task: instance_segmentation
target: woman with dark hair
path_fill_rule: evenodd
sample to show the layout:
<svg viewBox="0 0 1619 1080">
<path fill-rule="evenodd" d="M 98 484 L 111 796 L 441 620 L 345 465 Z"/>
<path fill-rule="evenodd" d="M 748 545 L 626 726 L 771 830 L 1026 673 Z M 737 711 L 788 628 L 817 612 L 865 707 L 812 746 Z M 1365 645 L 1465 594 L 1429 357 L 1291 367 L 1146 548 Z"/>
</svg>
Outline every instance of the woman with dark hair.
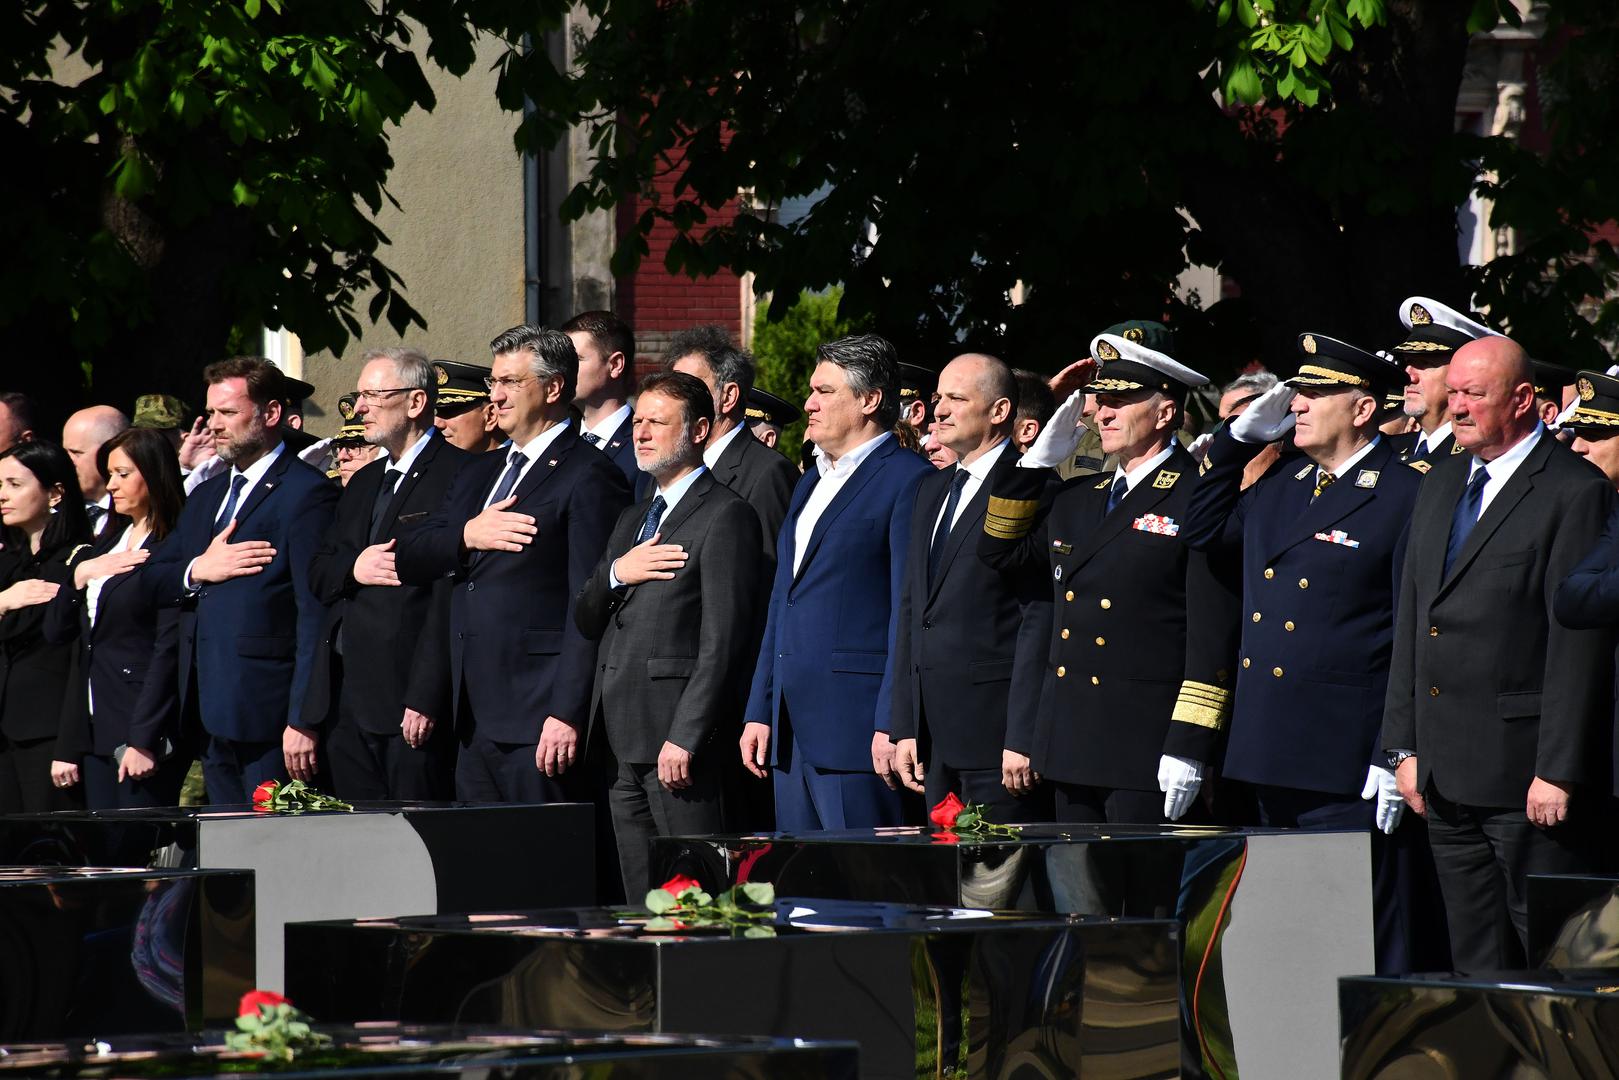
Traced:
<svg viewBox="0 0 1619 1080">
<path fill-rule="evenodd" d="M 161 432 L 133 427 L 103 444 L 97 462 L 111 497 L 114 516 L 99 539 L 70 558 L 71 583 L 48 604 L 44 632 L 52 642 L 78 641 L 78 678 L 65 703 L 51 774 L 58 787 L 71 788 L 82 780 L 86 803 L 92 809 L 175 805 L 188 759 L 172 752 L 180 741 L 176 656 L 178 608 L 156 606 L 141 585 L 141 567 L 173 528 L 183 504 L 183 483 L 174 452 Z"/>
<path fill-rule="evenodd" d="M 92 535 L 74 465 L 64 449 L 54 444 L 32 440 L 0 453 L 0 814 L 75 808 L 78 794 L 52 784 L 52 764 L 66 690 L 72 674 L 74 652 L 71 646 L 50 643 L 42 634 L 46 606 L 69 579 L 68 557 Z"/>
</svg>

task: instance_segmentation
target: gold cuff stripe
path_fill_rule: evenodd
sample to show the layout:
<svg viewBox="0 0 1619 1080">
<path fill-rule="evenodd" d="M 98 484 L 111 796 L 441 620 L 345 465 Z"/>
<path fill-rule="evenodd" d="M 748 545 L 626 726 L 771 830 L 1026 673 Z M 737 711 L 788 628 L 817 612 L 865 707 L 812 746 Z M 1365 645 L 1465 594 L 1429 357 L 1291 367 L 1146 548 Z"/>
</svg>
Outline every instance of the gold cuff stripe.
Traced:
<svg viewBox="0 0 1619 1080">
<path fill-rule="evenodd" d="M 1189 680 L 1182 683 L 1172 714 L 1172 720 L 1187 723 L 1214 730 L 1221 730 L 1228 712 L 1232 694 L 1229 689 Z"/>
<path fill-rule="evenodd" d="M 1299 366 L 1299 376 L 1310 376 L 1341 384 L 1362 387 L 1371 385 L 1367 379 L 1343 372 L 1314 365 L 1307 364 Z"/>
<path fill-rule="evenodd" d="M 1021 539 L 1030 533 L 1040 505 L 1039 500 L 1014 500 L 991 496 L 986 512 L 985 533 L 998 539 L 1013 540 Z"/>
</svg>

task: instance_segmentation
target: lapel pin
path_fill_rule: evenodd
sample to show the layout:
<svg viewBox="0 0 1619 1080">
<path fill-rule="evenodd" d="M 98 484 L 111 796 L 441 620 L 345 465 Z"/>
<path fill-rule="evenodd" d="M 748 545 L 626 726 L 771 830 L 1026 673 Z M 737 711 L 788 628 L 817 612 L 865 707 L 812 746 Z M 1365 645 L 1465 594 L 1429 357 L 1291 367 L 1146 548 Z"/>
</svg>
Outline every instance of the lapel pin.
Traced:
<svg viewBox="0 0 1619 1080">
<path fill-rule="evenodd" d="M 1357 475 L 1355 484 L 1356 488 L 1369 489 L 1375 488 L 1379 479 L 1379 470 L 1361 469 Z"/>
</svg>

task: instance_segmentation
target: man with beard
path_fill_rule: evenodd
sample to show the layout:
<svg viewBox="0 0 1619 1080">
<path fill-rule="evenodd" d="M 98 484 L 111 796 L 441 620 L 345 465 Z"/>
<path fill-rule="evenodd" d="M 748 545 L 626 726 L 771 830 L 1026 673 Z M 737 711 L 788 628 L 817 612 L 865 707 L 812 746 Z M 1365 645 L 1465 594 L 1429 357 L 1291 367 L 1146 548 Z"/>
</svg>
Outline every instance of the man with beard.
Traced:
<svg viewBox="0 0 1619 1080">
<path fill-rule="evenodd" d="M 174 532 L 145 568 L 145 579 L 161 602 L 181 603 L 179 661 L 181 706 L 198 710 L 206 737 L 202 758 L 208 797 L 214 803 L 245 803 L 264 779 L 313 779 L 317 764 L 315 736 L 298 725 L 325 613 L 310 586 L 309 568 L 317 546 L 331 524 L 337 492 L 321 472 L 288 452 L 282 441 L 283 375 L 266 358 L 240 356 L 207 367 L 207 414 L 215 451 L 229 468 L 200 486 L 187 502 Z"/>
</svg>

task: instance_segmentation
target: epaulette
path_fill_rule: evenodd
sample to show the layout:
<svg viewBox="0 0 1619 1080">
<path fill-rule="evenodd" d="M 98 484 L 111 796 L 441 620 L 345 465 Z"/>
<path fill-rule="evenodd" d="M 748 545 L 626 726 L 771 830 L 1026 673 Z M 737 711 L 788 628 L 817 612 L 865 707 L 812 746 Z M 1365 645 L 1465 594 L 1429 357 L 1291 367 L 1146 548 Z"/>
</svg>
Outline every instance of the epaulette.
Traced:
<svg viewBox="0 0 1619 1080">
<path fill-rule="evenodd" d="M 1432 464 L 1425 460 L 1415 460 L 1404 463 L 1409 467 L 1425 475 L 1432 468 Z"/>
</svg>

